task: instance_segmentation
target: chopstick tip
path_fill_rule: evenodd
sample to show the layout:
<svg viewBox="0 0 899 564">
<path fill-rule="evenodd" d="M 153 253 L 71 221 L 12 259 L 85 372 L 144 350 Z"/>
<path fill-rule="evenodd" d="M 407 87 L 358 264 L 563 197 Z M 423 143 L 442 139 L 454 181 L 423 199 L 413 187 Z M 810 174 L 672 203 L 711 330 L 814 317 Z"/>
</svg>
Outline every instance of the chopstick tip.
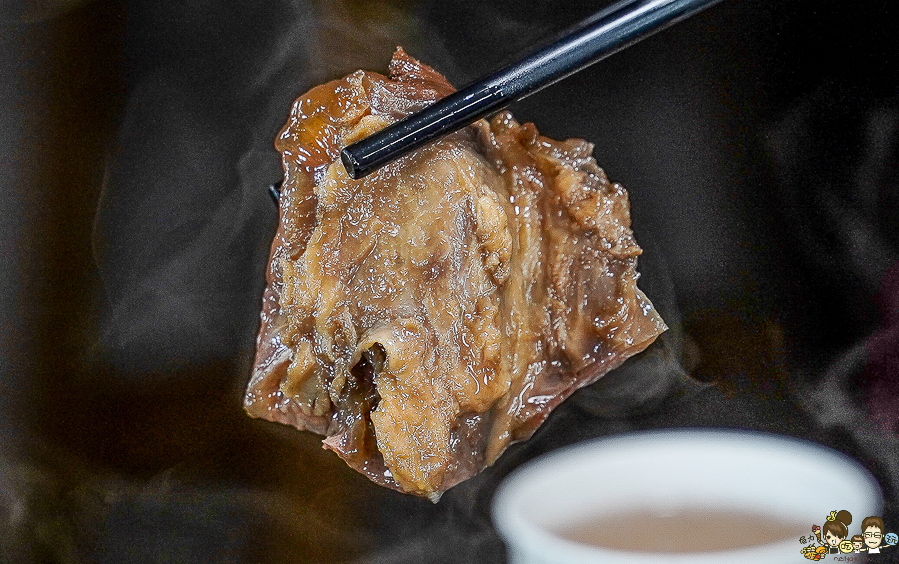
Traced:
<svg viewBox="0 0 899 564">
<path fill-rule="evenodd" d="M 349 148 L 344 148 L 340 154 L 341 161 L 347 173 L 352 179 L 356 180 L 365 175 L 360 173 L 357 167 L 358 163 L 353 154 L 349 150 Z"/>
</svg>

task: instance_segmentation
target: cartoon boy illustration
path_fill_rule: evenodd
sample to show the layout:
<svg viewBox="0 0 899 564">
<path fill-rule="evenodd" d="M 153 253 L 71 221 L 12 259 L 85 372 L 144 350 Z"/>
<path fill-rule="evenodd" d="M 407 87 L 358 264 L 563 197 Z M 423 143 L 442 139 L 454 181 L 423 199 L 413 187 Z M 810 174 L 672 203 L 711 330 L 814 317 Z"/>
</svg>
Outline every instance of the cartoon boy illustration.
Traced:
<svg viewBox="0 0 899 564">
<path fill-rule="evenodd" d="M 867 550 L 867 547 L 865 546 L 864 539 L 863 535 L 854 535 L 851 540 L 853 547 L 853 553 L 860 553 Z"/>
<path fill-rule="evenodd" d="M 878 554 L 881 552 L 884 533 L 884 521 L 879 517 L 875 516 L 871 516 L 864 519 L 862 523 L 862 530 L 865 544 L 868 548 L 868 554 Z"/>
</svg>

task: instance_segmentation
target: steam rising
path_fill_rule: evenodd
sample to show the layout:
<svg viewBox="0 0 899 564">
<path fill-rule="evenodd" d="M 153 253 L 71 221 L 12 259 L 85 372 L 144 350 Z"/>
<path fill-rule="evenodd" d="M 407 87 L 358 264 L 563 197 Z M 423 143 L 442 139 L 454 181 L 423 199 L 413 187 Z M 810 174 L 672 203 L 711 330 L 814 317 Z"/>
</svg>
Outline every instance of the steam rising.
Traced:
<svg viewBox="0 0 899 564">
<path fill-rule="evenodd" d="M 127 373 L 166 371 L 252 350 L 267 255 L 278 214 L 264 190 L 283 175 L 272 141 L 285 120 L 292 100 L 313 85 L 359 67 L 381 68 L 398 40 L 409 36 L 415 20 L 396 14 L 397 8 L 371 10 L 378 18 L 355 18 L 338 2 L 311 3 L 297 0 L 261 15 L 250 7 L 232 7 L 246 17 L 224 18 L 219 12 L 190 7 L 176 25 L 161 25 L 170 12 L 145 5 L 135 35 L 150 34 L 162 62 L 137 48 L 131 49 L 136 68 L 149 67 L 133 85 L 110 157 L 96 220 L 93 245 L 104 288 L 98 351 L 100 356 Z"/>
<path fill-rule="evenodd" d="M 643 248 L 640 284 L 672 327 L 651 350 L 567 401 L 533 440 L 506 454 L 490 470 L 451 490 L 436 507 L 348 480 L 342 464 L 309 433 L 282 433 L 249 420 L 234 397 L 181 397 L 182 385 L 149 390 L 161 372 L 174 371 L 199 383 L 213 360 L 241 364 L 227 374 L 237 391 L 249 377 L 265 264 L 277 215 L 265 188 L 283 174 L 272 142 L 295 98 L 312 86 L 360 68 L 382 70 L 397 44 L 440 70 L 458 86 L 608 3 L 535 1 L 281 0 L 264 3 L 217 0 L 89 2 L 81 0 L 11 0 L 0 3 L 0 107 L 0 149 L 5 167 L 0 179 L 0 317 L 6 329 L 0 339 L 0 562 L 81 562 L 220 561 L 244 562 L 343 561 L 365 551 L 363 562 L 503 562 L 506 551 L 490 525 L 489 501 L 500 479 L 527 459 L 567 443 L 638 428 L 728 425 L 805 436 L 835 445 L 869 464 L 886 488 L 890 524 L 899 522 L 896 420 L 897 278 L 888 274 L 880 291 L 888 309 L 879 325 L 856 307 L 888 264 L 872 260 L 852 238 L 870 226 L 896 254 L 896 166 L 895 9 L 882 4 L 851 19 L 791 1 L 760 11 L 750 3 L 726 3 L 520 103 L 513 111 L 553 137 L 579 136 L 596 143 L 596 158 L 632 192 L 636 234 Z M 791 382 L 809 383 L 786 400 L 764 401 L 751 391 L 726 400 L 714 387 L 684 385 L 677 302 L 689 310 L 796 313 L 784 322 L 792 359 Z M 59 259 L 72 246 L 58 243 L 74 227 L 60 223 L 59 201 L 96 198 L 93 175 L 56 179 L 84 163 L 65 161 L 64 143 L 106 145 L 104 187 L 96 213 L 93 243 L 101 281 L 97 326 L 67 317 L 76 306 L 47 314 L 66 299 L 93 291 L 93 271 L 80 260 Z M 725 356 L 696 346 L 694 330 L 685 356 L 736 378 L 730 358 L 769 359 L 732 334 L 715 335 Z M 66 356 L 80 353 L 85 332 L 97 355 L 118 367 L 129 394 L 80 381 L 97 367 Z M 71 96 L 98 69 L 125 89 L 127 101 Z M 116 116 L 113 140 L 99 127 L 90 139 L 66 118 L 87 115 Z M 861 85 L 867 81 L 886 88 L 890 104 L 869 116 Z M 823 94 L 772 130 L 770 121 L 819 84 Z M 116 47 L 80 63 L 54 64 L 89 43 Z M 41 277 L 47 260 L 73 271 L 72 289 Z M 767 174 L 762 139 L 773 143 L 775 173 Z M 871 124 L 867 137 L 847 135 L 859 123 Z M 893 425 L 891 432 L 872 428 L 870 416 Z M 847 180 L 846 163 L 857 163 L 858 182 Z M 32 401 L 26 389 L 38 386 L 49 393 Z M 20 433 L 19 418 L 38 434 Z M 123 23 L 97 24 L 120 13 Z M 71 151 L 80 160 L 96 151 Z"/>
</svg>

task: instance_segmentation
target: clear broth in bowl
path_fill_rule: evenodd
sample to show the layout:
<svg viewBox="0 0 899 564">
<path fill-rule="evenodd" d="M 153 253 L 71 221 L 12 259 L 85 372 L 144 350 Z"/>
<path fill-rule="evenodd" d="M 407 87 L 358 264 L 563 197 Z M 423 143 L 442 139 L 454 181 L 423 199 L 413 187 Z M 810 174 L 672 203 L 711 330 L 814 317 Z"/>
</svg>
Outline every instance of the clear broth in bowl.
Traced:
<svg viewBox="0 0 899 564">
<path fill-rule="evenodd" d="M 603 515 L 573 524 L 564 529 L 558 529 L 554 532 L 565 539 L 585 544 L 622 551 L 664 553 L 697 553 L 722 551 L 767 545 L 785 540 L 796 539 L 811 531 L 811 525 L 787 520 L 780 517 L 769 517 L 762 514 L 723 509 L 711 509 L 701 508 L 680 510 L 668 513 L 645 510 Z"/>
</svg>

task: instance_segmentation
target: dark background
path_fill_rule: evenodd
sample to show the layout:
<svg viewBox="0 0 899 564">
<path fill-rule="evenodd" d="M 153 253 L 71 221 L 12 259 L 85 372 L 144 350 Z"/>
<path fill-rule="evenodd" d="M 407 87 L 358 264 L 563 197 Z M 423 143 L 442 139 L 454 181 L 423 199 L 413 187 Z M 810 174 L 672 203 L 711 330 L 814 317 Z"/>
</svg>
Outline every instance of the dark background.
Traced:
<svg viewBox="0 0 899 564">
<path fill-rule="evenodd" d="M 594 436 L 652 427 L 719 426 L 759 429 L 810 438 L 848 452 L 876 474 L 887 496 L 886 524 L 899 525 L 899 220 L 899 9 L 894 2 L 729 0 L 516 105 L 513 112 L 554 138 L 583 137 L 595 143 L 598 164 L 630 190 L 636 236 L 645 248 L 641 284 L 673 327 L 658 346 L 565 404 L 530 443 L 510 449 L 497 466 L 447 494 L 438 506 L 375 487 L 320 448 L 319 437 L 247 418 L 239 405 L 251 368 L 265 263 L 277 216 L 265 187 L 282 175 L 272 141 L 295 98 L 314 85 L 360 68 L 383 71 L 397 44 L 462 85 L 600 8 L 605 2 L 284 0 L 262 4 L 207 0 L 148 1 L 0 0 L 0 387 L 0 560 L 12 562 L 421 562 L 503 561 L 503 549 L 487 519 L 490 494 L 505 472 L 542 451 Z"/>
</svg>

